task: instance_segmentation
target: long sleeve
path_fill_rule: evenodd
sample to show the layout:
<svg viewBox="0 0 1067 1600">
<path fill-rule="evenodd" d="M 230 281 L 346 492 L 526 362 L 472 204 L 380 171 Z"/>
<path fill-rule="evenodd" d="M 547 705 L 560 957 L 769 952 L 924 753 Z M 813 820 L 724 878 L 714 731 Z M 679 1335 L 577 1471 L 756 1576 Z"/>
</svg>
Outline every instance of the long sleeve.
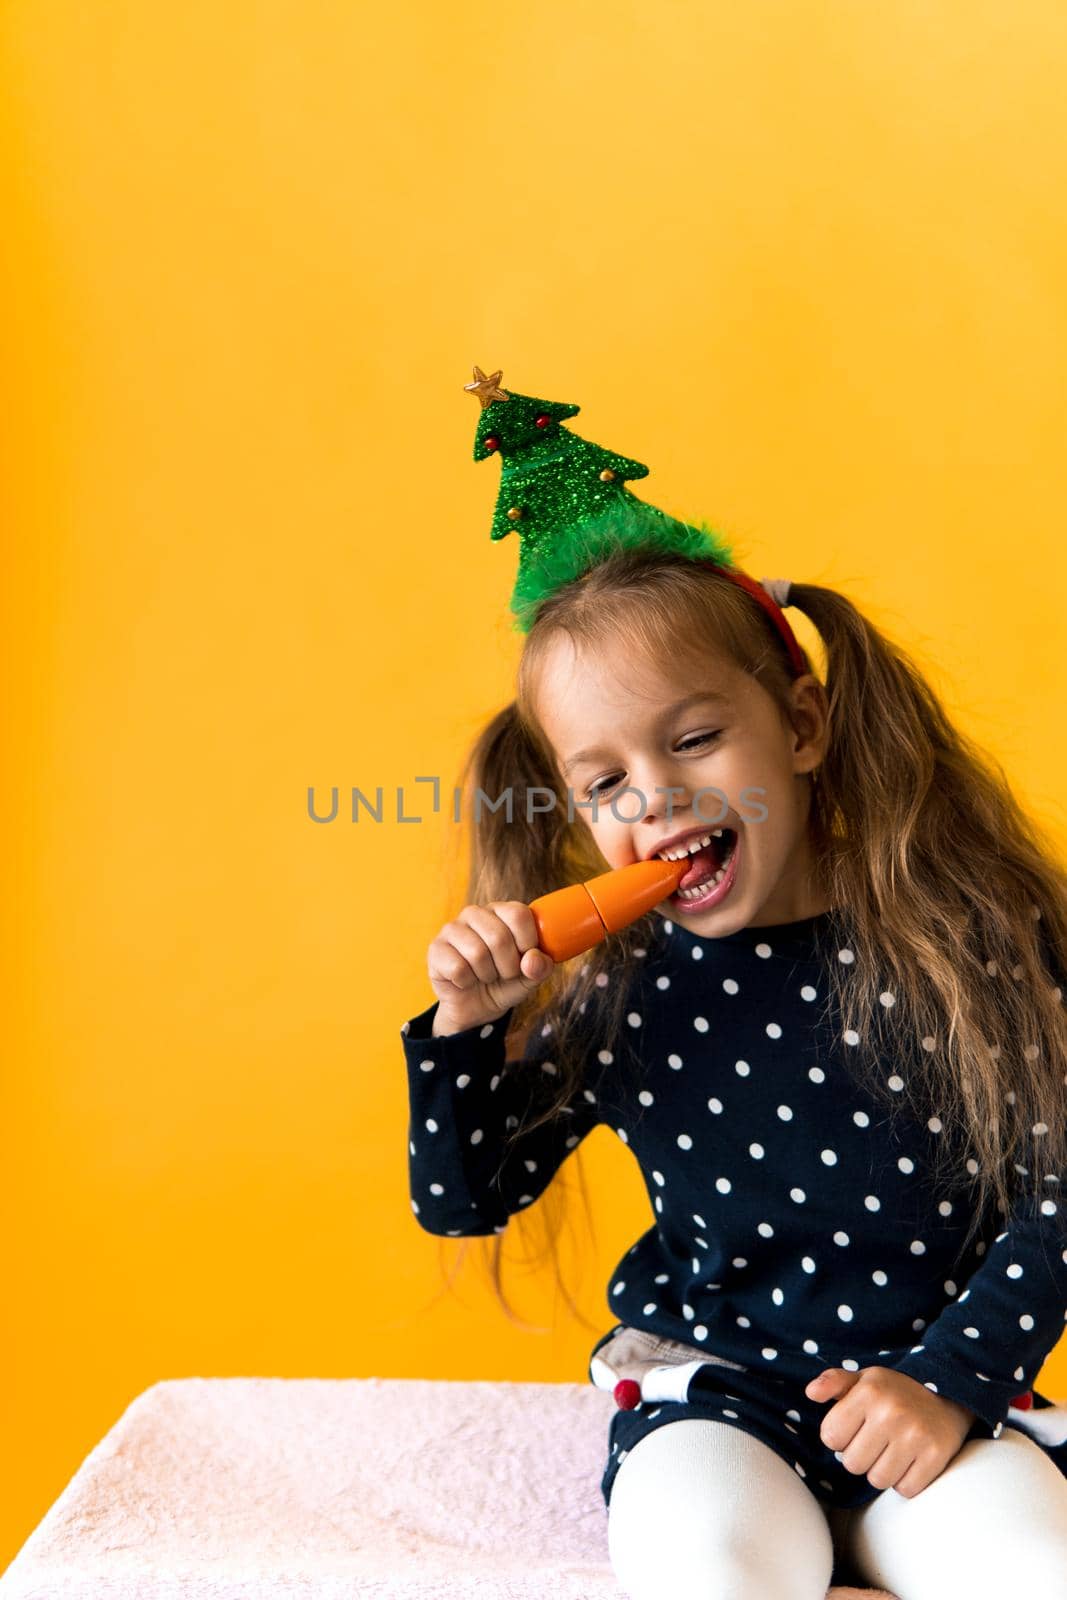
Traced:
<svg viewBox="0 0 1067 1600">
<path fill-rule="evenodd" d="M 437 1001 L 401 1027 L 409 1090 L 409 1176 L 412 1210 L 423 1230 L 440 1235 L 483 1235 L 503 1231 L 510 1215 L 532 1204 L 542 1193 L 566 1158 L 602 1117 L 593 1088 L 580 1086 L 561 1114 L 514 1140 L 505 1151 L 504 1140 L 534 1110 L 548 1103 L 555 1093 L 555 1065 L 539 1031 L 530 1034 L 522 1063 L 505 1061 L 505 1039 L 513 1011 L 490 1023 L 434 1038 L 432 1030 Z"/>
<path fill-rule="evenodd" d="M 894 1368 L 971 1409 L 985 1426 L 972 1430 L 980 1437 L 998 1437 L 1012 1399 L 1031 1388 L 1042 1365 L 1063 1334 L 1067 1315 L 1067 1245 L 1063 1223 L 1065 1202 L 1050 1197 L 1029 1196 L 1016 1205 L 1004 1230 L 998 1234 L 961 1292 L 923 1332 L 922 1340 Z"/>
<path fill-rule="evenodd" d="M 978 1437 L 998 1437 L 1011 1400 L 1031 1388 L 1044 1362 L 1063 1335 L 1067 1321 L 1067 1198 L 1057 1175 L 1049 1174 L 1041 1192 L 1029 1192 L 1025 1184 L 1008 1218 L 962 1290 L 923 1332 L 922 1341 L 895 1368 L 973 1410 L 979 1420 L 971 1431 Z M 1039 949 L 1055 998 L 1063 1005 L 1067 980 L 1043 924 L 1038 930 Z M 1026 1166 L 1016 1166 L 1019 1173 L 1029 1177 Z"/>
</svg>

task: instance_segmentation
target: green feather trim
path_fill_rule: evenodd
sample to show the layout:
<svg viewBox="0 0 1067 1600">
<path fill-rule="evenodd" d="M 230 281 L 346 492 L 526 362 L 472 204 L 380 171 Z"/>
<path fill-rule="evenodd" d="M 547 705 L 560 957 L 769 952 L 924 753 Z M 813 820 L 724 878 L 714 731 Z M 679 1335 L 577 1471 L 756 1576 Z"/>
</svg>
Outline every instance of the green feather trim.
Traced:
<svg viewBox="0 0 1067 1600">
<path fill-rule="evenodd" d="M 705 558 L 723 565 L 732 565 L 731 550 L 724 536 L 703 522 L 695 527 L 672 517 L 622 488 L 617 503 L 593 518 L 568 527 L 550 549 L 527 553 L 520 538 L 520 563 L 511 599 L 515 630 L 526 633 L 532 625 L 539 608 L 550 595 L 616 551 L 643 548 L 672 552 L 690 559 Z"/>
</svg>

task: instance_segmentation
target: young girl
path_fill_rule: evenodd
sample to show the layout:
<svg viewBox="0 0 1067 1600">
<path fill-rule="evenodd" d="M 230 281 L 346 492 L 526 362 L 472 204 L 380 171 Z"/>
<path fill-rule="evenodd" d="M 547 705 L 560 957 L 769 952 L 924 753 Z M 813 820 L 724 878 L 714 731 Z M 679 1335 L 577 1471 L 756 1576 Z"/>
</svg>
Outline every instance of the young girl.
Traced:
<svg viewBox="0 0 1067 1600">
<path fill-rule="evenodd" d="M 428 976 L 436 1001 L 401 1028 L 408 1071 L 411 1207 L 424 1230 L 450 1236 L 503 1233 L 598 1123 L 613 1132 L 638 1160 L 656 1220 L 616 1264 L 606 1295 L 615 1325 L 593 1347 L 589 1379 L 616 1392 L 602 1480 L 611 1563 L 631 1600 L 750 1595 L 756 1600 L 823 1600 L 832 1578 L 882 1585 L 904 1600 L 995 1597 L 1022 1583 L 1043 1600 L 1067 1600 L 1067 1412 L 1031 1388 L 1067 1319 L 1067 1203 L 1059 1192 L 1067 1154 L 1067 876 L 996 768 L 955 729 L 917 667 L 841 594 L 816 584 L 755 583 L 722 556 L 664 541 L 657 511 L 620 490 L 609 512 L 583 524 L 582 559 L 554 572 L 528 619 L 514 700 L 483 731 L 468 768 L 488 802 L 475 825 L 469 901 L 429 944 Z M 692 860 L 681 886 L 660 908 L 558 967 L 538 949 L 530 899 L 613 867 L 684 850 Z M 824 680 L 813 671 L 779 606 L 802 609 L 825 647 Z M 506 440 L 505 395 L 498 391 L 478 436 Z"/>
</svg>

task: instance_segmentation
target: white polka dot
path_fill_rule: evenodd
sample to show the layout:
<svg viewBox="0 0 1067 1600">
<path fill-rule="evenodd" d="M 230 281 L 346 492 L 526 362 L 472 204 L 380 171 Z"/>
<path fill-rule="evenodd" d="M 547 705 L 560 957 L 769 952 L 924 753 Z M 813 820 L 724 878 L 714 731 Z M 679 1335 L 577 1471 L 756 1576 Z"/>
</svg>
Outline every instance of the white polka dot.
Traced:
<svg viewBox="0 0 1067 1600">
<path fill-rule="evenodd" d="M 916 1239 L 911 1241 L 909 1248 L 912 1254 L 924 1254 L 926 1250 L 925 1242 Z"/>
<path fill-rule="evenodd" d="M 690 1135 L 683 1133 L 677 1136 L 677 1143 L 680 1148 L 687 1150 L 692 1148 L 693 1142 Z"/>
<path fill-rule="evenodd" d="M 857 1031 L 853 1029 L 846 1029 L 843 1035 L 843 1040 L 847 1045 L 854 1046 L 859 1043 L 859 1035 Z"/>
<path fill-rule="evenodd" d="M 1035 1320 L 1033 1316 L 1027 1313 L 1019 1317 L 1019 1326 L 1023 1329 L 1029 1331 L 1035 1326 Z"/>
<path fill-rule="evenodd" d="M 873 1212 L 880 1210 L 880 1200 L 874 1195 L 869 1194 L 864 1197 L 864 1204 L 867 1209 Z"/>
<path fill-rule="evenodd" d="M 652 1315 L 657 1309 L 656 1303 L 646 1303 L 642 1309 L 644 1315 Z"/>
<path fill-rule="evenodd" d="M 884 1007 L 888 1008 L 896 1003 L 895 995 L 890 991 L 885 991 L 879 995 L 880 1002 Z"/>
<path fill-rule="evenodd" d="M 435 1119 L 429 1118 L 425 1120 L 425 1125 L 428 1131 L 434 1132 L 438 1132 L 438 1125 Z"/>
<path fill-rule="evenodd" d="M 805 985 L 800 989 L 801 998 L 808 1002 L 814 1001 L 817 997 L 817 991 L 812 985 Z"/>
<path fill-rule="evenodd" d="M 679 1070 L 683 1064 L 682 1058 L 678 1055 L 673 1053 L 668 1056 L 668 1065 L 674 1070 Z"/>
<path fill-rule="evenodd" d="M 762 1356 L 767 1359 L 770 1360 L 776 1359 L 778 1352 L 776 1349 L 769 1347 L 764 1347 L 761 1351 Z"/>
<path fill-rule="evenodd" d="M 851 964 L 855 959 L 854 952 L 849 947 L 844 947 L 838 953 L 838 960 L 844 964 Z"/>
<path fill-rule="evenodd" d="M 817 1342 L 809 1338 L 803 1341 L 803 1348 L 806 1353 L 811 1354 L 816 1354 L 818 1350 Z"/>
<path fill-rule="evenodd" d="M 456 1080 L 457 1087 L 461 1089 L 467 1086 L 471 1080 L 469 1074 L 460 1074 Z"/>
<path fill-rule="evenodd" d="M 877 1269 L 872 1272 L 871 1276 L 873 1281 L 880 1286 L 884 1286 L 888 1281 L 887 1274 L 882 1269 Z"/>
<path fill-rule="evenodd" d="M 927 1126 L 931 1132 L 940 1133 L 944 1127 L 940 1117 L 934 1116 L 928 1119 Z"/>
<path fill-rule="evenodd" d="M 788 1121 L 792 1119 L 793 1113 L 791 1109 L 788 1105 L 782 1104 L 777 1107 L 777 1114 L 781 1120 Z"/>
<path fill-rule="evenodd" d="M 774 1231 L 772 1226 L 766 1222 L 760 1222 L 757 1226 L 757 1230 L 761 1236 L 769 1238 L 774 1236 Z"/>
<path fill-rule="evenodd" d="M 790 1197 L 797 1203 L 804 1203 L 806 1200 L 806 1194 L 804 1190 L 798 1187 L 794 1187 L 790 1189 Z"/>
<path fill-rule="evenodd" d="M 856 1124 L 861 1127 L 868 1127 L 870 1120 L 869 1115 L 865 1112 L 856 1110 L 853 1114 L 853 1119 Z"/>
<path fill-rule="evenodd" d="M 924 1050 L 931 1053 L 936 1047 L 936 1041 L 934 1036 L 928 1035 L 923 1037 L 921 1042 Z"/>
<path fill-rule="evenodd" d="M 661 1187 L 665 1185 L 665 1180 L 662 1174 L 657 1170 L 653 1170 L 652 1175 L 654 1181 Z"/>
<path fill-rule="evenodd" d="M 630 1026 L 635 1028 L 640 1026 L 642 1022 L 641 1014 L 635 1011 L 633 1011 L 627 1014 L 627 1021 Z"/>
<path fill-rule="evenodd" d="M 838 1159 L 836 1153 L 831 1149 L 827 1148 L 822 1150 L 820 1154 L 821 1159 L 826 1165 L 831 1166 L 836 1164 Z"/>
<path fill-rule="evenodd" d="M 693 1329 L 693 1335 L 695 1339 L 702 1341 L 708 1337 L 708 1328 L 702 1324 L 696 1324 Z"/>
<path fill-rule="evenodd" d="M 821 1083 L 825 1081 L 825 1074 L 822 1068 L 814 1066 L 809 1069 L 808 1075 L 811 1081 L 815 1083 Z"/>
<path fill-rule="evenodd" d="M 833 1235 L 834 1242 L 842 1246 L 847 1246 L 850 1242 L 849 1234 L 842 1230 L 837 1230 Z"/>
<path fill-rule="evenodd" d="M 601 987 L 606 987 L 608 983 L 608 975 L 603 972 L 596 974 L 595 981 L 596 986 Z"/>
<path fill-rule="evenodd" d="M 722 987 L 725 993 L 732 995 L 738 992 L 739 986 L 735 979 L 729 978 L 723 979 Z"/>
<path fill-rule="evenodd" d="M 431 1193 L 438 1196 L 444 1193 L 444 1190 L 442 1185 L 438 1183 L 431 1183 L 429 1187 Z"/>
<path fill-rule="evenodd" d="M 738 1060 L 735 1064 L 735 1070 L 739 1076 L 748 1076 L 751 1070 L 748 1062 L 743 1060 Z"/>
<path fill-rule="evenodd" d="M 609 1065 L 613 1063 L 614 1059 L 613 1052 L 604 1048 L 598 1052 L 598 1061 L 604 1065 Z"/>
<path fill-rule="evenodd" d="M 622 1128 L 616 1128 L 616 1132 L 621 1141 L 625 1144 L 628 1144 L 628 1136 L 626 1130 Z"/>
<path fill-rule="evenodd" d="M 779 1287 L 775 1287 L 772 1291 L 771 1296 L 773 1302 L 777 1305 L 782 1305 L 784 1300 L 784 1296 L 782 1291 Z"/>
<path fill-rule="evenodd" d="M 775 1022 L 768 1022 L 765 1030 L 768 1036 L 776 1039 L 781 1037 L 782 1031 L 780 1025 Z"/>
<path fill-rule="evenodd" d="M 713 1113 L 720 1114 L 723 1110 L 723 1103 L 716 1097 L 711 1097 L 708 1102 L 708 1107 Z"/>
<path fill-rule="evenodd" d="M 906 1155 L 899 1158 L 897 1163 L 899 1170 L 903 1173 L 907 1174 L 914 1171 L 914 1161 Z"/>
<path fill-rule="evenodd" d="M 904 1087 L 904 1081 L 898 1074 L 892 1074 L 888 1080 L 888 1086 L 896 1092 L 900 1092 Z"/>
<path fill-rule="evenodd" d="M 760 1159 L 765 1155 L 764 1147 L 758 1143 L 753 1143 L 749 1145 L 749 1153 L 756 1159 Z"/>
<path fill-rule="evenodd" d="M 483 1137 L 483 1130 L 479 1129 L 475 1129 L 470 1136 L 470 1143 L 473 1145 L 480 1143 Z"/>
<path fill-rule="evenodd" d="M 425 1059 L 420 1062 L 420 1069 L 424 1072 L 428 1072 L 434 1069 L 435 1065 L 434 1061 L 430 1059 Z"/>
<path fill-rule="evenodd" d="M 706 1018 L 698 1015 L 694 1019 L 694 1026 L 696 1030 L 703 1033 L 708 1031 L 709 1024 Z"/>
<path fill-rule="evenodd" d="M 765 942 L 760 942 L 755 947 L 755 952 L 760 958 L 765 959 L 769 957 L 772 953 L 771 946 Z"/>
<path fill-rule="evenodd" d="M 665 990 L 669 988 L 670 984 L 670 978 L 664 975 L 657 978 L 656 983 L 657 988 L 661 990 Z"/>
<path fill-rule="evenodd" d="M 805 1255 L 802 1259 L 801 1263 L 804 1271 L 810 1274 L 815 1272 L 816 1268 L 816 1263 L 809 1255 Z"/>
<path fill-rule="evenodd" d="M 842 1304 L 837 1307 L 837 1314 L 840 1319 L 847 1322 L 852 1320 L 853 1316 L 853 1310 L 848 1304 Z"/>
<path fill-rule="evenodd" d="M 691 950 L 691 955 L 694 960 L 698 960 L 703 959 L 703 950 L 700 946 L 696 946 Z"/>
<path fill-rule="evenodd" d="M 721 1193 L 725 1194 L 731 1192 L 732 1185 L 728 1179 L 724 1177 L 720 1177 L 716 1179 L 715 1187 Z"/>
<path fill-rule="evenodd" d="M 646 1107 L 651 1106 L 654 1102 L 654 1097 L 651 1092 L 644 1090 L 638 1094 L 639 1102 Z"/>
</svg>

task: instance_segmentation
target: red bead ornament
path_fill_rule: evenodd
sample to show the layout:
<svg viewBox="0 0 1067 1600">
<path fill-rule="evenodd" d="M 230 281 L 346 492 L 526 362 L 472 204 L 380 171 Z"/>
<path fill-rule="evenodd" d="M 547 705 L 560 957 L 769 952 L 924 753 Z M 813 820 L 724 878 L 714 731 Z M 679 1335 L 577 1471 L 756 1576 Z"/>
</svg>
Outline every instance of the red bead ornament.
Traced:
<svg viewBox="0 0 1067 1600">
<path fill-rule="evenodd" d="M 547 427 L 550 423 L 551 419 L 547 414 L 540 414 L 535 420 L 535 425 L 539 428 Z"/>
<path fill-rule="evenodd" d="M 490 435 L 485 438 L 484 442 L 484 446 L 487 451 L 495 451 L 499 448 L 500 442 L 498 436 Z"/>
<path fill-rule="evenodd" d="M 621 1379 L 614 1387 L 613 1393 L 618 1409 L 630 1410 L 635 1408 L 641 1401 L 641 1394 L 640 1385 L 632 1379 Z"/>
<path fill-rule="evenodd" d="M 1017 1409 L 1028 1410 L 1032 1408 L 1033 1404 L 1033 1395 L 1032 1391 L 1028 1391 L 1011 1400 L 1010 1405 Z"/>
</svg>

